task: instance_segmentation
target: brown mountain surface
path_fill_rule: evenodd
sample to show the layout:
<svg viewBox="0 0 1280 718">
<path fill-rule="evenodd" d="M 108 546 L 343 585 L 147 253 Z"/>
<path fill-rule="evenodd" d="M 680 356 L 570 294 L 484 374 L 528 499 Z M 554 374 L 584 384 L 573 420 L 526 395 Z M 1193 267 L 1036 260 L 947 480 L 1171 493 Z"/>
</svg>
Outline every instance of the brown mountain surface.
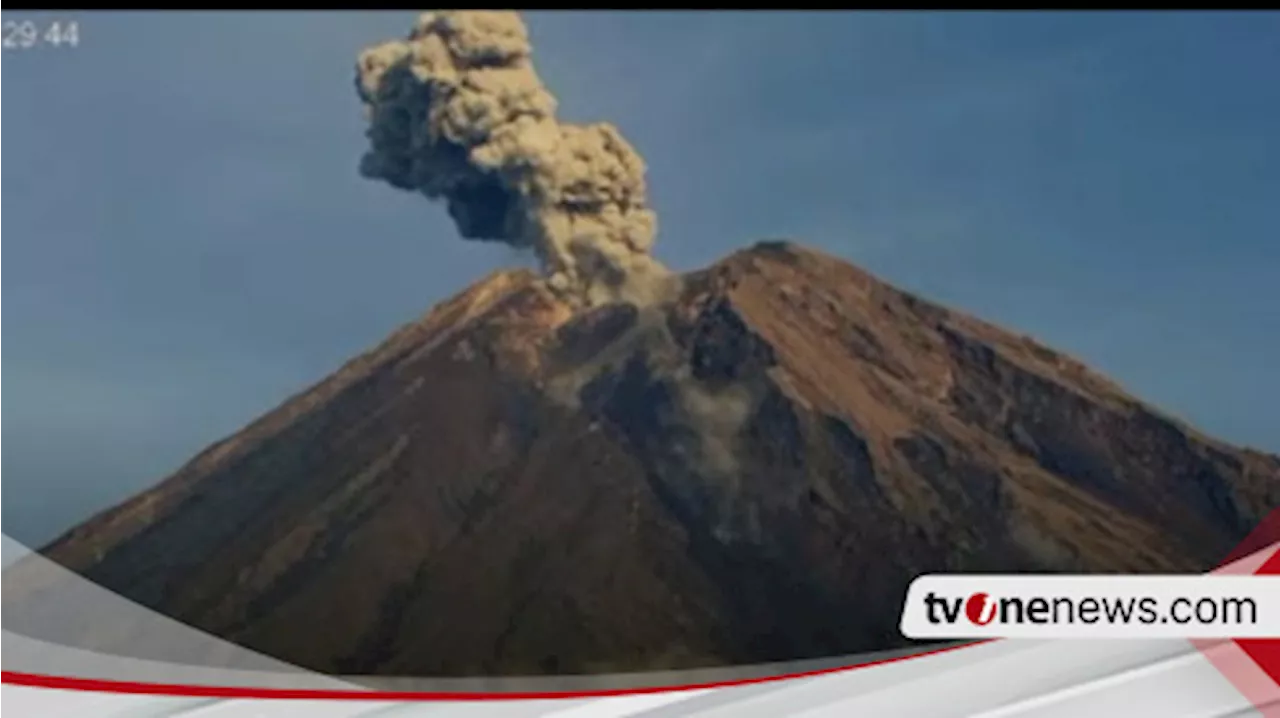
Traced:
<svg viewBox="0 0 1280 718">
<path fill-rule="evenodd" d="M 576 312 L 529 272 L 500 272 L 432 310 L 341 370 L 197 457 L 160 485 L 84 523 L 45 549 L 46 555 L 101 584 L 190 624 L 300 665 L 344 673 L 454 675 L 616 671 L 757 662 L 853 653 L 905 645 L 896 628 L 906 586 L 918 573 L 938 571 L 1202 572 L 1226 555 L 1280 498 L 1280 459 L 1216 442 L 1149 408 L 1085 367 L 1028 339 L 904 293 L 841 261 L 788 243 L 763 243 L 683 279 L 671 302 L 643 309 L 623 304 Z"/>
</svg>

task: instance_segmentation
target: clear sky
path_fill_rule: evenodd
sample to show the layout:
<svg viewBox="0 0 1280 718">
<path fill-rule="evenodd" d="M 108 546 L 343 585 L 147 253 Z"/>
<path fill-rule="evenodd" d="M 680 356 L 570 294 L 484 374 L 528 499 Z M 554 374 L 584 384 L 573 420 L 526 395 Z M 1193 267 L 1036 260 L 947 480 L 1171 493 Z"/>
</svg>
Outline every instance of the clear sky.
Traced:
<svg viewBox="0 0 1280 718">
<path fill-rule="evenodd" d="M 539 70 L 571 121 L 613 121 L 648 159 L 652 199 L 661 216 L 657 255 L 675 268 L 692 269 L 762 237 L 790 236 L 858 263 L 896 284 L 1029 334 L 1081 358 L 1153 403 L 1227 440 L 1280 450 L 1280 14 L 1000 14 L 550 13 L 528 16 Z M 4 53 L 3 78 L 11 144 L 3 159 L 4 334 L 4 532 L 34 544 L 163 477 L 187 459 L 489 271 L 527 261 L 504 247 L 458 241 L 442 208 L 357 176 L 363 125 L 353 86 L 353 59 L 362 46 L 406 33 L 412 13 L 79 14 L 80 47 Z M 49 17 L 5 12 L 4 20 Z"/>
</svg>

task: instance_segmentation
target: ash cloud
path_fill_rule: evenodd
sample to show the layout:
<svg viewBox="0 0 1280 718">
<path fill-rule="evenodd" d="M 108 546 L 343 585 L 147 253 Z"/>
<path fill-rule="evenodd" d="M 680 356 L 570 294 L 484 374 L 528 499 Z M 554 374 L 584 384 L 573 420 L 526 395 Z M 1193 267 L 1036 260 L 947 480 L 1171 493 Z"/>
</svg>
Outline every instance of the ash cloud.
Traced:
<svg viewBox="0 0 1280 718">
<path fill-rule="evenodd" d="M 509 11 L 442 11 L 422 13 L 406 39 L 382 43 L 362 51 L 357 64 L 356 89 L 367 111 L 369 147 L 360 164 L 360 174 L 444 203 L 464 239 L 501 242 L 535 252 L 555 290 L 593 304 L 618 299 L 645 304 L 669 293 L 672 274 L 650 256 L 658 221 L 647 203 L 644 161 L 613 125 L 605 123 L 582 125 L 560 123 L 556 118 L 557 100 L 543 85 L 533 66 L 527 29 L 517 13 Z"/>
<path fill-rule="evenodd" d="M 590 306 L 618 303 L 635 305 L 634 325 L 550 378 L 548 394 L 569 406 L 579 406 L 579 394 L 588 385 L 617 374 L 632 356 L 643 356 L 650 376 L 674 399 L 660 423 L 673 437 L 687 431 L 696 437 L 696 446 L 676 446 L 676 461 L 711 477 L 730 477 L 736 472 L 735 443 L 754 403 L 747 386 L 704 387 L 692 376 L 685 353 L 666 325 L 667 312 L 679 297 L 682 281 L 650 256 L 658 221 L 647 201 L 644 160 L 612 124 L 577 125 L 556 120 L 556 98 L 544 87 L 533 66 L 528 31 L 517 13 L 508 11 L 440 11 L 421 14 L 407 38 L 371 46 L 358 56 L 356 86 L 366 111 L 369 147 L 360 164 L 361 175 L 444 203 L 463 239 L 500 242 L 536 253 L 551 287 L 563 297 Z"/>
</svg>

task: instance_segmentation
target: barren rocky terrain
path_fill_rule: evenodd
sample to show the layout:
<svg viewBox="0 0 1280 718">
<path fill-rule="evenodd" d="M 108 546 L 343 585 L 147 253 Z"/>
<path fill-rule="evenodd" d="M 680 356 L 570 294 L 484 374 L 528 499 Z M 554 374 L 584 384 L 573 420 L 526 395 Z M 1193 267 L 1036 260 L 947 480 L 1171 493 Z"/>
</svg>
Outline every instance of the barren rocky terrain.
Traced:
<svg viewBox="0 0 1280 718">
<path fill-rule="evenodd" d="M 47 546 L 46 555 L 120 593 L 205 630 L 306 667 L 349 674 L 468 675 L 616 671 L 748 663 L 844 654 L 906 645 L 896 627 L 906 586 L 919 573 L 939 571 L 1205 571 L 1226 555 L 1280 498 L 1280 459 L 1217 442 L 1145 405 L 1077 362 L 1026 338 L 904 293 L 840 260 L 788 243 L 761 243 L 682 279 L 670 302 L 644 307 L 618 303 L 580 312 L 558 298 L 532 272 L 499 272 L 435 308 L 326 379 L 197 457 L 158 486 L 94 518 Z"/>
</svg>

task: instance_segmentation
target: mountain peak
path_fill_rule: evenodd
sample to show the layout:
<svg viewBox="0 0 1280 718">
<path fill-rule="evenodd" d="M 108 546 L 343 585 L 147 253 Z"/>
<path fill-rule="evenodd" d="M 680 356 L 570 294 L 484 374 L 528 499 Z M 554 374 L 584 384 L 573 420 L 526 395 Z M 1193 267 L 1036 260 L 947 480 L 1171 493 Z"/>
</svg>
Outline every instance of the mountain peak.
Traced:
<svg viewBox="0 0 1280 718">
<path fill-rule="evenodd" d="M 498 272 L 449 299 L 322 381 L 200 455 L 158 486 L 82 525 L 46 548 L 47 555 L 122 594 L 220 636 L 307 667 L 337 672 L 430 675 L 619 671 L 773 661 L 900 647 L 897 620 L 906 585 L 920 573 L 942 571 L 1199 571 L 1212 567 L 1280 500 L 1280 461 L 1209 440 L 1155 412 L 1078 362 L 1026 338 L 899 290 L 844 261 L 791 242 L 770 240 L 679 278 L 666 300 L 643 306 L 619 302 L 583 309 L 561 299 L 530 271 Z"/>
</svg>

